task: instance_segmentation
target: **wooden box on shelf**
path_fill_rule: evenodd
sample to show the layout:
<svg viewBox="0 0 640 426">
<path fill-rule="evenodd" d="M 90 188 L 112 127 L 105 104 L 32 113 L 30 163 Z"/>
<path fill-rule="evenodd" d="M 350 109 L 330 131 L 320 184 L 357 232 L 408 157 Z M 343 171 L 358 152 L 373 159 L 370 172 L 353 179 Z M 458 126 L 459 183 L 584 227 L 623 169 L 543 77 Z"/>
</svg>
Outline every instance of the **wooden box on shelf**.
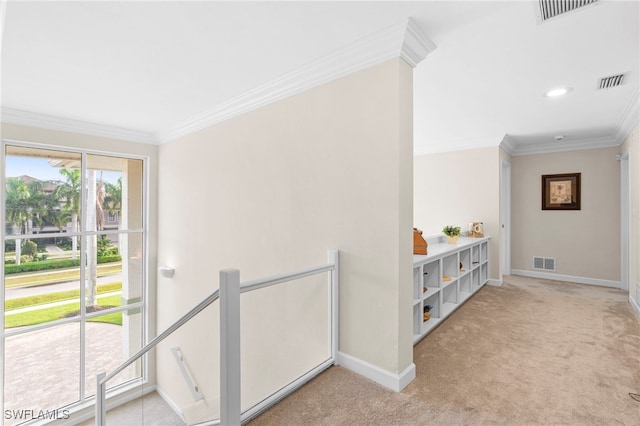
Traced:
<svg viewBox="0 0 640 426">
<path fill-rule="evenodd" d="M 414 249 L 413 254 L 422 255 L 427 255 L 427 243 L 422 235 L 422 231 L 416 228 L 413 228 L 413 235 Z"/>
</svg>

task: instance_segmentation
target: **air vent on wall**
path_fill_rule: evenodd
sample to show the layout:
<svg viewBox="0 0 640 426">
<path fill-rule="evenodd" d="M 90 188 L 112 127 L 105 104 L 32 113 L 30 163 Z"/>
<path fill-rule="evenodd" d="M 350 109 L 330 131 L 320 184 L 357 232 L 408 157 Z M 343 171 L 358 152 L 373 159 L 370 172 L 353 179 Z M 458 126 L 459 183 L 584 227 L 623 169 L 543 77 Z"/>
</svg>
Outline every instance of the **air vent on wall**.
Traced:
<svg viewBox="0 0 640 426">
<path fill-rule="evenodd" d="M 566 13 L 570 12 L 588 5 L 597 4 L 599 0 L 537 0 L 536 15 L 539 24 L 547 20 Z"/>
<path fill-rule="evenodd" d="M 556 271 L 556 258 L 549 258 L 533 256 L 533 264 L 532 269 L 548 271 Z"/>
<path fill-rule="evenodd" d="M 607 89 L 615 87 L 622 85 L 624 80 L 625 74 L 617 74 L 619 75 L 615 75 L 606 77 L 600 79 L 598 89 Z"/>
</svg>

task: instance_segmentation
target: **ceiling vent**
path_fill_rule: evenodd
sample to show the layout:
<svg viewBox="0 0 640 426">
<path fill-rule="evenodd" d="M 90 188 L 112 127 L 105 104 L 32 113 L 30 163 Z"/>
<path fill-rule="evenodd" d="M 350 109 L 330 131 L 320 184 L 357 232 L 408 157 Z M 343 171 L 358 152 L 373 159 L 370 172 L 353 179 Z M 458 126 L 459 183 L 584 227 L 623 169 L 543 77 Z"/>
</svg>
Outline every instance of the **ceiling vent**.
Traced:
<svg viewBox="0 0 640 426">
<path fill-rule="evenodd" d="M 598 89 L 608 89 L 622 85 L 624 80 L 625 74 L 617 74 L 619 75 L 615 75 L 606 77 L 600 79 Z"/>
<path fill-rule="evenodd" d="M 566 13 L 571 12 L 577 9 L 594 4 L 596 4 L 601 0 L 537 0 L 536 15 L 538 23 L 542 23 L 550 19 Z"/>
</svg>

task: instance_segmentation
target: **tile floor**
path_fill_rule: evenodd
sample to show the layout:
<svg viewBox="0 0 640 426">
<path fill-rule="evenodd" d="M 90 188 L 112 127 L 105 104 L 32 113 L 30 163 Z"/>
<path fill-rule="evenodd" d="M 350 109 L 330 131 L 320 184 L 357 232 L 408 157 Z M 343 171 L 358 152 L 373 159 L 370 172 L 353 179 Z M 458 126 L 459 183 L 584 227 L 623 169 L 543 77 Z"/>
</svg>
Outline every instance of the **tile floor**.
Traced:
<svg viewBox="0 0 640 426">
<path fill-rule="evenodd" d="M 80 335 L 79 324 L 71 323 L 22 335 L 6 338 L 5 369 L 4 410 L 17 410 L 52 411 L 79 400 L 80 390 L 79 370 L 80 362 Z M 85 395 L 95 395 L 95 374 L 102 371 L 110 372 L 125 359 L 120 342 L 124 337 L 120 326 L 110 324 L 87 322 L 86 337 L 86 366 Z M 109 384 L 114 385 L 135 376 L 134 365 L 113 379 Z M 21 423 L 17 418 L 8 418 L 4 417 L 5 426 Z"/>
</svg>

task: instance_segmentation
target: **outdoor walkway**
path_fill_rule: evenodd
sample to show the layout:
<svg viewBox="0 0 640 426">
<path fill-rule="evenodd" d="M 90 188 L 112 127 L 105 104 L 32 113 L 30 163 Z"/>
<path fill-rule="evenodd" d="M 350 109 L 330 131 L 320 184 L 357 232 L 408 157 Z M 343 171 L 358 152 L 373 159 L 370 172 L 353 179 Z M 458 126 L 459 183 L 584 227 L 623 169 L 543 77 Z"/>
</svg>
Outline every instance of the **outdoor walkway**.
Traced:
<svg viewBox="0 0 640 426">
<path fill-rule="evenodd" d="M 5 425 L 9 426 L 22 422 L 6 418 L 6 410 L 47 410 L 52 411 L 79 400 L 80 386 L 79 382 L 80 348 L 80 339 L 79 324 L 71 323 L 22 335 L 6 338 L 5 377 Z M 86 395 L 95 395 L 95 374 L 103 371 L 110 372 L 125 359 L 122 351 L 122 326 L 110 324 L 88 322 L 86 326 Z M 124 381 L 132 376 L 133 366 L 110 381 L 110 386 Z"/>
</svg>

